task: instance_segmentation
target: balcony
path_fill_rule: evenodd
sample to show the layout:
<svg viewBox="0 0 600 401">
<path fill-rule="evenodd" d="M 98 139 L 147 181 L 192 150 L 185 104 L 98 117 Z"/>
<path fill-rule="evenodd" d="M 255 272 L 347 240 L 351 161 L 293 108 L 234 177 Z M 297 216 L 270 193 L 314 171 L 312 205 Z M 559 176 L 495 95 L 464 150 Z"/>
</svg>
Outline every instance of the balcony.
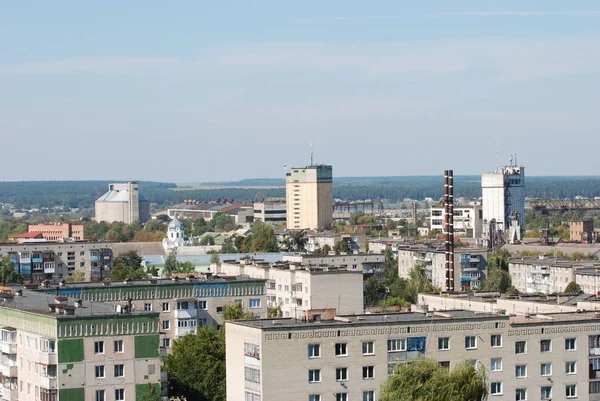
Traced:
<svg viewBox="0 0 600 401">
<path fill-rule="evenodd" d="M 196 327 L 177 327 L 176 330 L 176 336 L 178 337 L 182 337 L 189 333 L 194 334 L 196 331 Z"/>
<path fill-rule="evenodd" d="M 32 263 L 43 263 L 43 258 L 35 257 L 34 256 L 31 260 Z"/>
<path fill-rule="evenodd" d="M 0 365 L 0 374 L 4 377 L 15 377 L 16 379 L 18 372 L 18 368 L 16 364 L 15 364 L 11 366 L 9 365 Z"/>
<path fill-rule="evenodd" d="M 53 389 L 57 389 L 57 378 L 55 377 L 42 376 L 41 378 L 40 376 L 40 383 L 41 387 L 47 389 L 51 390 Z"/>
<path fill-rule="evenodd" d="M 17 352 L 17 346 L 16 342 L 14 343 L 0 342 L 0 350 L 2 353 L 9 354 L 16 354 Z"/>
<path fill-rule="evenodd" d="M 195 309 L 177 309 L 179 310 L 175 310 L 175 319 L 185 319 L 196 318 L 197 316 L 197 310 Z"/>
<path fill-rule="evenodd" d="M 4 382 L 1 391 L 2 389 L 2 397 L 6 400 L 18 400 L 18 391 L 17 380 L 16 378 L 9 380 L 6 379 L 8 378 L 4 378 Z"/>
<path fill-rule="evenodd" d="M 39 363 L 46 365 L 55 365 L 58 363 L 57 360 L 57 354 L 55 353 L 47 353 L 41 352 L 38 357 Z"/>
<path fill-rule="evenodd" d="M 589 356 L 600 356 L 600 347 L 590 347 L 589 350 Z"/>
</svg>

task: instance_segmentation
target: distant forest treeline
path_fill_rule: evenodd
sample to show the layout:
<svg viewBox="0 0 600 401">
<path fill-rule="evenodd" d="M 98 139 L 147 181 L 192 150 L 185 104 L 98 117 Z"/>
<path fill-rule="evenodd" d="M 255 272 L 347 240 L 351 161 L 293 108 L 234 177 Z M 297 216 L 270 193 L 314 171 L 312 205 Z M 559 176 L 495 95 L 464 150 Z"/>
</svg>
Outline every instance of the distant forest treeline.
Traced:
<svg viewBox="0 0 600 401">
<path fill-rule="evenodd" d="M 109 181 L 52 181 L 32 182 L 0 182 L 0 203 L 10 203 L 20 208 L 63 206 L 86 208 L 93 207 L 95 200 L 107 191 Z M 401 201 L 406 198 L 421 199 L 428 197 L 439 199 L 443 194 L 443 179 L 439 176 L 411 177 L 345 177 L 335 178 L 334 189 L 334 197 L 343 200 L 386 199 L 392 202 Z M 186 199 L 195 199 L 201 201 L 211 201 L 217 199 L 232 199 L 240 203 L 251 202 L 270 197 L 284 197 L 286 191 L 282 188 L 266 188 L 254 189 L 234 188 L 198 189 L 182 191 L 174 191 L 169 188 L 176 188 L 174 183 L 140 182 L 141 193 L 153 203 L 163 207 L 181 202 Z M 526 196 L 538 198 L 572 198 L 576 196 L 593 197 L 600 196 L 600 177 L 526 177 Z M 480 176 L 455 176 L 455 196 L 472 198 L 481 196 Z M 204 185 L 261 186 L 280 186 L 285 182 L 277 179 L 254 179 L 225 183 L 208 183 Z"/>
</svg>

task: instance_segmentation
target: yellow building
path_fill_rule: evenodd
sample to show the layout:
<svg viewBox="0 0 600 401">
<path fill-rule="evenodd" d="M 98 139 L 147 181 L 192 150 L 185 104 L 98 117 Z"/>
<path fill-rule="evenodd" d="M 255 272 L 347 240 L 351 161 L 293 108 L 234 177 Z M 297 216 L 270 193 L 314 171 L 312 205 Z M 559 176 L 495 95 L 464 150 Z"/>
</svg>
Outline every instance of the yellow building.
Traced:
<svg viewBox="0 0 600 401">
<path fill-rule="evenodd" d="M 286 174 L 286 184 L 287 228 L 294 230 L 303 229 L 314 230 L 325 229 L 333 222 L 332 166 L 322 165 L 312 165 L 301 168 L 292 168 L 290 172 Z"/>
</svg>

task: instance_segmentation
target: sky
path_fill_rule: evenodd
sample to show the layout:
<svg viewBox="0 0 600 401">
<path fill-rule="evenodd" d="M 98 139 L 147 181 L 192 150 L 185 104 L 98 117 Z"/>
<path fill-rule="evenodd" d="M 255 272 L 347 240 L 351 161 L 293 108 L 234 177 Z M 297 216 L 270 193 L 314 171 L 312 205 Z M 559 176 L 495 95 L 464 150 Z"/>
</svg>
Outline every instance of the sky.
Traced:
<svg viewBox="0 0 600 401">
<path fill-rule="evenodd" d="M 0 2 L 0 181 L 130 179 L 176 182 L 206 182 L 258 177 L 284 177 L 284 166 L 308 165 L 312 140 L 315 162 L 333 165 L 334 176 L 435 175 L 452 168 L 456 176 L 494 171 L 497 147 L 499 164 L 506 164 L 514 148 L 528 175 L 600 175 L 597 154 L 600 136 L 600 2 L 552 0 L 454 1 L 228 1 L 33 1 Z"/>
</svg>

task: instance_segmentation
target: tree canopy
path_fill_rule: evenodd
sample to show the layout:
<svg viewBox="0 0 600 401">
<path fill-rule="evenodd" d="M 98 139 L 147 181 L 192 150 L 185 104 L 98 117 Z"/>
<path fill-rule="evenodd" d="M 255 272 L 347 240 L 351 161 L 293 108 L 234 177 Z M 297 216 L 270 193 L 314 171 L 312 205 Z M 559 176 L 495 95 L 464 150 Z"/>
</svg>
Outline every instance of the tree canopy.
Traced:
<svg viewBox="0 0 600 401">
<path fill-rule="evenodd" d="M 15 264 L 11 262 L 9 256 L 4 256 L 0 261 L 0 284 L 5 285 L 19 284 L 23 284 L 23 278 L 19 272 L 15 268 Z"/>
<path fill-rule="evenodd" d="M 113 267 L 110 273 L 110 279 L 115 281 L 126 280 L 137 280 L 147 278 L 148 274 L 147 273 L 142 265 L 143 259 L 138 255 L 136 251 L 129 251 L 117 256 L 114 260 Z"/>
<path fill-rule="evenodd" d="M 177 250 L 175 249 L 170 252 L 165 261 L 163 270 L 163 274 L 168 277 L 174 274 L 185 273 L 191 273 L 195 272 L 195 267 L 193 263 L 189 262 L 181 262 L 177 260 Z"/>
<path fill-rule="evenodd" d="M 408 363 L 398 365 L 396 373 L 392 375 L 383 383 L 379 401 L 483 401 L 487 396 L 487 382 L 484 370 L 476 370 L 472 364 L 466 361 L 459 364 L 452 369 L 440 366 L 436 360 L 423 358 L 414 360 Z"/>
<path fill-rule="evenodd" d="M 483 290 L 488 291 L 498 291 L 504 294 L 510 286 L 511 288 L 511 280 L 510 276 L 508 272 L 498 267 L 492 267 L 488 269 L 487 277 L 483 282 Z"/>
<path fill-rule="evenodd" d="M 565 294 L 579 294 L 583 293 L 581 286 L 574 281 L 571 281 L 567 286 L 564 291 Z"/>
</svg>

